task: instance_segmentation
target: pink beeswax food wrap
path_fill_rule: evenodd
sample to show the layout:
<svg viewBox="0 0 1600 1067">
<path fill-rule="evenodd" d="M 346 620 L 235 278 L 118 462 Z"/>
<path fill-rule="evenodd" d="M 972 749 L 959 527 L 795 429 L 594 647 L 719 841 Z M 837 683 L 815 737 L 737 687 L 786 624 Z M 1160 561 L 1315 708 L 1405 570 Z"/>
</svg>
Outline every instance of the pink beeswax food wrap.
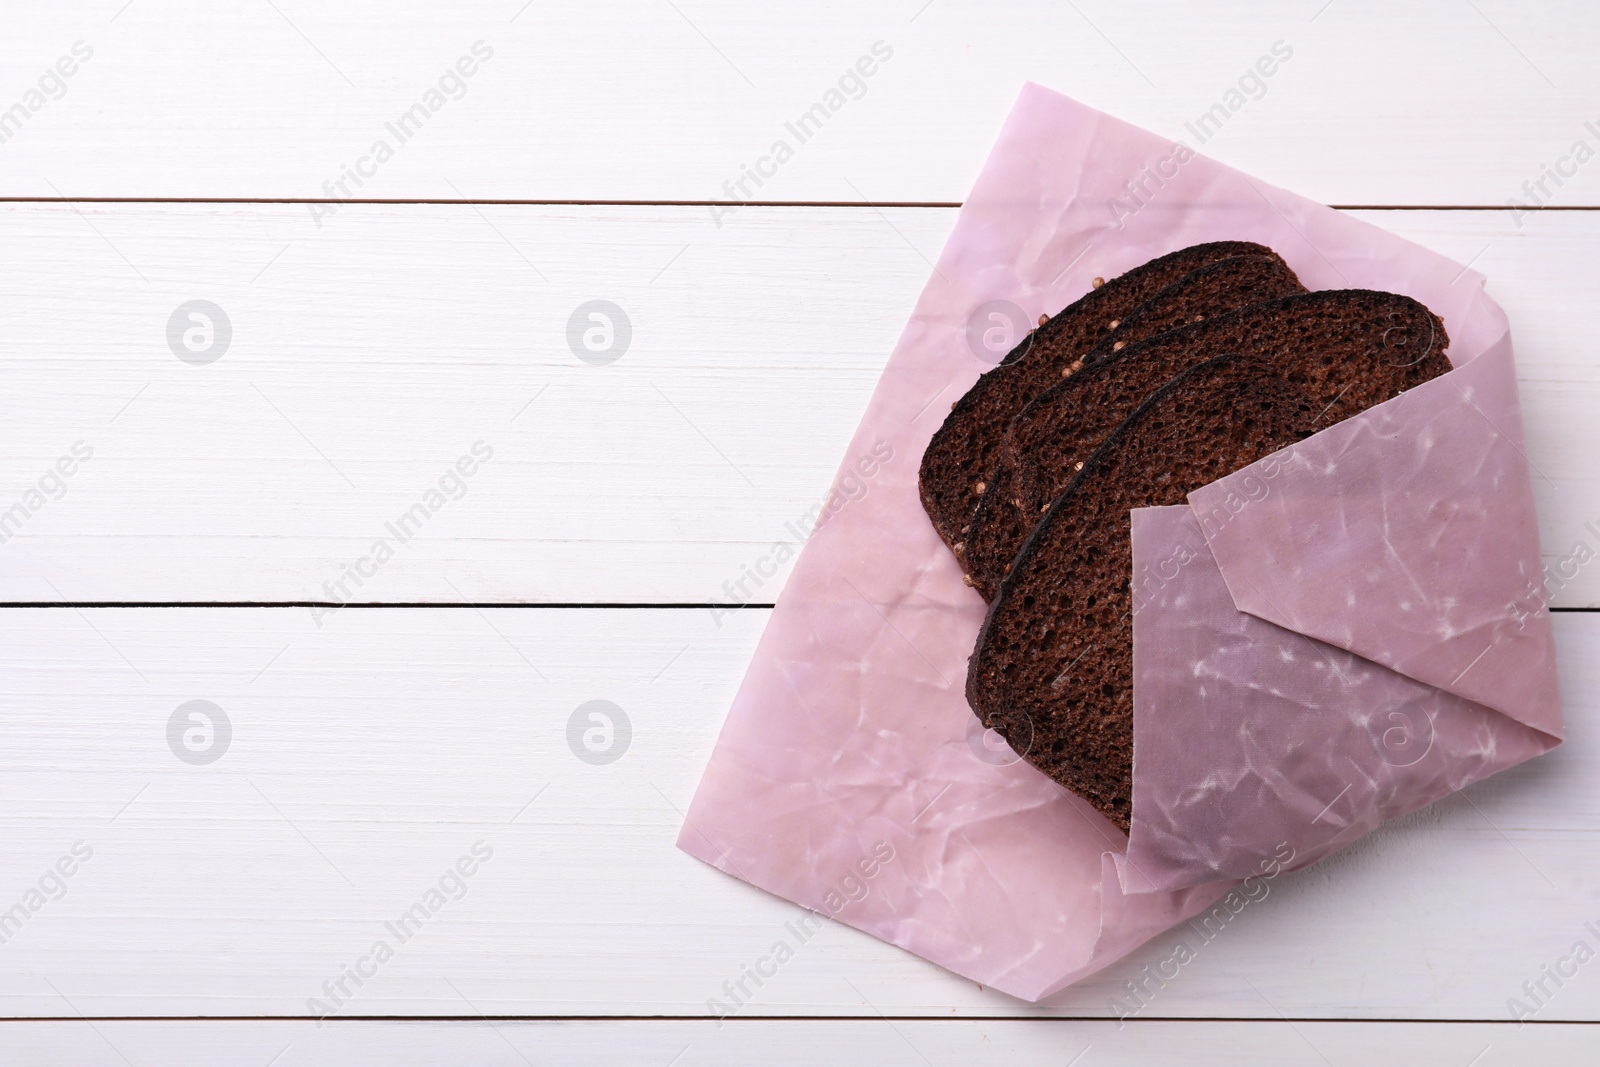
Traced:
<svg viewBox="0 0 1600 1067">
<path fill-rule="evenodd" d="M 1554 746 L 1561 736 L 1559 700 L 1507 321 L 1470 270 L 1371 226 L 1261 182 L 1031 84 L 1011 113 L 885 371 L 840 470 L 832 506 L 798 559 L 743 682 L 679 837 L 681 848 L 729 873 L 1015 996 L 1036 1001 L 1109 964 L 1170 925 L 1208 909 L 1245 876 L 1311 862 L 1392 818 Z M 995 359 L 971 341 L 1014 304 L 1029 322 L 1073 302 L 1092 285 L 1177 248 L 1223 238 L 1259 242 L 1281 253 L 1308 288 L 1379 288 L 1419 298 L 1447 324 L 1453 371 L 1190 495 L 1189 505 L 1134 511 L 1134 807 L 1128 836 L 983 731 L 964 698 L 965 670 L 985 609 L 921 509 L 916 482 L 921 454 L 951 405 Z"/>
</svg>

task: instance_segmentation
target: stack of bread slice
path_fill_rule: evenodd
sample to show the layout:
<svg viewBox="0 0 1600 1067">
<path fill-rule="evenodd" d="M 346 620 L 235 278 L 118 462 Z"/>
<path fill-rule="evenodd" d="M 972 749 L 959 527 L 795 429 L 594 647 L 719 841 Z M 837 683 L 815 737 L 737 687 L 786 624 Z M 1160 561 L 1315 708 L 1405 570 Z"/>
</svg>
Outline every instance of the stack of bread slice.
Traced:
<svg viewBox="0 0 1600 1067">
<path fill-rule="evenodd" d="M 1306 291 L 1280 257 L 1262 245 L 1217 241 L 1177 251 L 1104 283 L 1041 325 L 959 401 L 924 453 L 919 475 L 923 506 L 989 609 L 968 667 L 967 696 L 975 713 L 1032 763 L 1127 830 L 1132 807 L 1132 570 L 1129 510 L 1184 503 L 1187 493 L 1449 370 L 1444 324 L 1420 303 L 1403 295 L 1365 290 Z"/>
</svg>

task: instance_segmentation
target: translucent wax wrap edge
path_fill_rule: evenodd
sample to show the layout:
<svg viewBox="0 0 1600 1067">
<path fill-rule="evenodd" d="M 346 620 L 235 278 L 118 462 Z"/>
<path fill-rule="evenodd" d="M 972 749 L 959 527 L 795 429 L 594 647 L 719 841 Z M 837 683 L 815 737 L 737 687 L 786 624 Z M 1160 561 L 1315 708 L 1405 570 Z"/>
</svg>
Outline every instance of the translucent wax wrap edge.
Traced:
<svg viewBox="0 0 1600 1067">
<path fill-rule="evenodd" d="M 1126 865 L 1127 838 L 1096 812 L 1009 752 L 992 750 L 964 697 L 964 672 L 985 608 L 922 512 L 916 487 L 919 457 L 952 403 L 989 366 L 968 343 L 969 324 L 989 301 L 1010 301 L 1030 320 L 1077 300 L 1098 276 L 1111 277 L 1169 251 L 1210 240 L 1252 240 L 1276 249 L 1311 289 L 1363 287 L 1410 293 L 1416 280 L 1448 265 L 1462 282 L 1428 303 L 1448 323 L 1457 359 L 1476 342 L 1465 320 L 1482 279 L 1408 242 L 1244 175 L 1041 87 L 1028 85 L 1009 116 L 887 366 L 840 468 L 828 514 L 805 546 L 771 616 L 679 835 L 680 848 L 728 873 L 1022 999 L 1038 1000 L 1115 961 L 1157 933 L 1208 908 L 1234 884 L 1230 880 L 1156 892 Z"/>
<path fill-rule="evenodd" d="M 1553 635 L 1545 590 L 1509 329 L 1503 312 L 1454 263 L 1416 263 L 1407 292 L 1433 307 L 1448 306 L 1464 280 L 1468 303 L 1447 317 L 1454 368 L 1444 375 L 1190 494 L 1188 508 L 1147 509 L 1134 513 L 1134 812 L 1127 862 L 1141 887 L 1168 889 L 1250 874 L 1286 844 L 1302 866 L 1358 838 L 1385 819 L 1405 814 L 1560 743 L 1562 727 Z"/>
</svg>

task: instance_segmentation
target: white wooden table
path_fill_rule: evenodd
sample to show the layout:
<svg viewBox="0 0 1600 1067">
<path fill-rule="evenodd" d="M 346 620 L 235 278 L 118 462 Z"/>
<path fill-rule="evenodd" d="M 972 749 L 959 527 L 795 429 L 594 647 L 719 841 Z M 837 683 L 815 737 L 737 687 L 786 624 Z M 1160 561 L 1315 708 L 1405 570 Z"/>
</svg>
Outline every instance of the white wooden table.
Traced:
<svg viewBox="0 0 1600 1067">
<path fill-rule="evenodd" d="M 1279 5 L 923 2 L 754 6 L 702 0 L 422 3 L 156 0 L 7 1 L 0 16 L 0 516 L 0 911 L 0 1064 L 607 1064 L 1588 1063 L 1600 1041 L 1600 961 L 1554 983 L 1578 941 L 1600 950 L 1600 614 L 1600 354 L 1599 8 L 1486 0 L 1396 6 L 1350 0 Z M 680 819 L 784 575 L 745 585 L 742 611 L 711 610 L 821 494 L 1011 100 L 1028 78 L 1177 139 L 1279 41 L 1293 53 L 1203 145 L 1207 153 L 1473 264 L 1512 317 L 1561 653 L 1569 744 L 1297 874 L 1198 956 L 1137 1022 L 1119 1027 L 1108 1001 L 1163 940 L 1041 1007 L 1018 1003 L 837 924 L 813 938 L 739 1018 L 718 1026 L 706 1006 L 798 911 L 674 850 Z M 568 318 L 597 298 L 624 309 L 632 334 L 615 362 L 591 366 L 568 345 Z M 567 743 L 575 708 L 611 700 L 632 724 L 623 758 L 594 766 Z M 833 116 L 782 163 L 760 162 L 778 136 L 877 48 L 873 75 L 846 81 Z M 373 540 L 441 485 L 441 504 L 392 558 L 370 562 Z M 199 700 L 230 730 L 183 741 L 180 706 Z M 230 331 L 190 334 L 186 309 L 199 299 L 220 307 Z M 1518 1027 L 1507 1002 L 1544 982 L 1534 1023 Z M 401 941 L 386 928 L 419 902 L 430 916 Z M 743 178 L 749 205 L 717 207 Z"/>
</svg>

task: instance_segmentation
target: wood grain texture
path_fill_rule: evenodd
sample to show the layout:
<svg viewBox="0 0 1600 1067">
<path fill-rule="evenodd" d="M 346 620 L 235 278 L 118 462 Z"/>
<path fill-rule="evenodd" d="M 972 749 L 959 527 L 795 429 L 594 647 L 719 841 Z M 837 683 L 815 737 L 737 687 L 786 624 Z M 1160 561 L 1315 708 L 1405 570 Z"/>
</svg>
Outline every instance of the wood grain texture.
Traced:
<svg viewBox="0 0 1600 1067">
<path fill-rule="evenodd" d="M 904 0 L 876 5 L 778 3 L 757 9 L 723 0 L 613 0 L 577 5 L 481 0 L 440 6 L 359 0 L 330 5 L 288 0 L 216 12 L 200 0 L 77 0 L 10 11 L 0 51 L 0 106 L 17 103 L 77 40 L 95 54 L 1 146 L 0 192 L 10 196 L 319 197 L 383 137 L 396 153 L 348 192 L 379 198 L 710 200 L 786 138 L 795 153 L 750 193 L 763 200 L 953 202 L 964 198 L 1019 87 L 1030 78 L 1163 135 L 1203 144 L 1188 128 L 1214 107 L 1237 105 L 1202 146 L 1218 159 L 1327 203 L 1499 206 L 1586 140 L 1596 148 L 1600 75 L 1591 60 L 1600 14 L 1586 4 L 1434 1 L 1399 6 L 1367 0 L 1307 0 L 1266 10 L 1245 0 L 1196 6 L 1172 0 L 1132 8 L 1099 0 L 1071 4 Z M 455 96 L 447 90 L 419 133 L 402 143 L 386 130 L 481 40 L 494 51 Z M 1560 188 L 1545 180 L 1551 203 L 1600 204 L 1600 167 L 1569 162 Z M 804 143 L 785 128 L 833 92 L 839 105 Z M 859 89 L 838 82 L 880 40 L 893 53 Z M 1261 83 L 1239 83 L 1280 40 L 1292 56 Z"/>
<path fill-rule="evenodd" d="M 93 852 L 22 921 L 0 927 L 0 1016 L 342 1015 L 708 1016 L 729 982 L 770 949 L 801 910 L 679 853 L 673 845 L 690 797 L 768 612 L 744 610 L 717 627 L 703 610 L 350 608 L 318 628 L 305 609 L 34 609 L 0 610 L 0 727 L 7 739 L 0 771 L 0 916 L 29 894 L 79 840 Z M 1147 1017 L 1512 1020 L 1507 1001 L 1573 950 L 1600 918 L 1595 726 L 1600 677 L 1600 616 L 1576 612 L 1556 619 L 1571 736 L 1567 746 L 1376 833 L 1337 858 L 1283 879 L 1150 998 Z M 1124 984 L 1172 953 L 1180 928 L 1042 1007 L 1013 1001 L 849 928 L 830 922 L 753 995 L 746 1015 L 1117 1017 Z M 215 763 L 190 765 L 168 745 L 168 719 L 189 700 L 212 700 L 231 722 L 231 741 Z M 574 710 L 595 698 L 615 702 L 632 725 L 627 749 L 606 766 L 580 761 L 567 737 Z M 479 842 L 493 853 L 414 930 L 389 928 Z M 1600 1019 L 1600 988 L 1584 969 L 1539 1007 L 1540 1022 Z M 327 991 L 365 957 L 366 982 Z"/>
<path fill-rule="evenodd" d="M 695 208 L 354 206 L 317 231 L 294 205 L 11 205 L 0 208 L 0 284 L 13 298 L 0 312 L 0 414 L 8 429 L 0 448 L 0 512 L 17 501 L 80 439 L 95 454 L 0 549 L 0 596 L 10 601 L 277 601 L 706 603 L 731 599 L 727 585 L 806 528 L 955 216 L 949 209 L 754 208 L 719 230 Z M 1379 211 L 1360 216 L 1474 265 L 1513 318 L 1544 547 L 1558 607 L 1600 606 L 1600 566 L 1568 562 L 1580 544 L 1600 554 L 1600 490 L 1592 457 L 1600 451 L 1600 366 L 1592 357 L 1600 213 L 1549 213 L 1519 224 L 1505 211 Z M 328 588 L 478 441 L 494 454 L 425 528 L 362 584 Z M 567 321 L 580 304 L 601 297 L 622 306 L 633 326 L 629 350 L 607 367 L 584 364 L 567 345 Z M 221 305 L 234 326 L 228 351 L 209 366 L 183 363 L 167 345 L 167 317 L 197 297 Z M 771 603 L 787 566 L 731 598 Z"/>
<path fill-rule="evenodd" d="M 1119 1030 L 1114 1023 L 920 1020 L 732 1022 L 721 1028 L 711 1021 L 554 1021 L 419 1021 L 347 1022 L 320 1029 L 310 1022 L 62 1022 L 0 1025 L 0 1054 L 13 1063 L 70 1063 L 78 1067 L 125 1067 L 129 1064 L 181 1063 L 195 1067 L 426 1067 L 444 1063 L 512 1067 L 551 1063 L 584 1067 L 623 1064 L 717 1067 L 826 1065 L 830 1067 L 1017 1067 L 1185 1064 L 1195 1067 L 1231 1067 L 1243 1061 L 1290 1067 L 1414 1067 L 1417 1063 L 1498 1065 L 1535 1062 L 1556 1067 L 1585 1067 L 1592 1062 L 1593 1028 L 1578 1024 L 1545 1025 L 1518 1030 L 1512 1024 L 1415 1024 L 1227 1021 L 1136 1023 Z"/>
</svg>

